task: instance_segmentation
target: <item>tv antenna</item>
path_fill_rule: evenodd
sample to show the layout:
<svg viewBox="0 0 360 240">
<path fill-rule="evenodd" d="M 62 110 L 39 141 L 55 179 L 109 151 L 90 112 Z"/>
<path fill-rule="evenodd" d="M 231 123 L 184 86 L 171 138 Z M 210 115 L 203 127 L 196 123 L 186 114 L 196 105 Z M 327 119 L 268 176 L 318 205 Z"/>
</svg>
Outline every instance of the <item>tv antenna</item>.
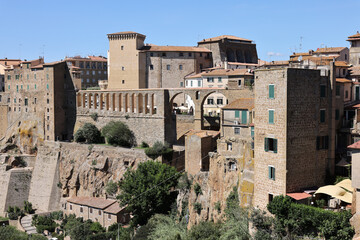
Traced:
<svg viewBox="0 0 360 240">
<path fill-rule="evenodd" d="M 301 53 L 302 49 L 302 42 L 303 38 L 304 37 L 300 36 L 300 41 L 299 50 Z"/>
</svg>

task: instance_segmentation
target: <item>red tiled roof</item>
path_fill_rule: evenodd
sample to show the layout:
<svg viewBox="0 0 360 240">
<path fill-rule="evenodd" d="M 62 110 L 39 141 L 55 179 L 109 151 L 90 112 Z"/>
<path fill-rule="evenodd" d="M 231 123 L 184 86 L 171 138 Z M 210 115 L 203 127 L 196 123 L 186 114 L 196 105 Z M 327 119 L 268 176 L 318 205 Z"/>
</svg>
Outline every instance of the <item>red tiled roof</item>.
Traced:
<svg viewBox="0 0 360 240">
<path fill-rule="evenodd" d="M 345 49 L 347 48 L 345 47 L 331 47 L 327 48 L 327 47 L 325 48 L 319 48 L 314 52 L 317 53 L 336 53 L 340 52 Z"/>
<path fill-rule="evenodd" d="M 336 82 L 343 83 L 352 83 L 352 81 L 348 79 L 344 78 L 336 78 Z"/>
<path fill-rule="evenodd" d="M 100 209 L 103 209 L 115 203 L 117 201 L 108 199 L 93 197 L 73 197 L 69 199 L 66 201 L 77 204 L 82 205 L 88 206 Z"/>
<path fill-rule="evenodd" d="M 122 211 L 125 207 L 120 207 L 119 203 L 117 202 L 115 202 L 115 203 L 104 209 L 104 213 L 105 212 L 113 214 L 117 214 Z"/>
<path fill-rule="evenodd" d="M 360 149 L 360 141 L 358 141 L 348 146 L 347 148 L 354 149 Z"/>
<path fill-rule="evenodd" d="M 338 67 L 350 67 L 350 65 L 344 61 L 335 61 L 335 66 Z"/>
<path fill-rule="evenodd" d="M 356 34 L 348 37 L 347 41 L 360 40 L 360 34 L 358 31 Z"/>
<path fill-rule="evenodd" d="M 252 42 L 252 40 L 242 38 L 231 35 L 220 35 L 222 36 L 212 37 L 214 38 L 202 39 L 204 40 L 197 42 L 199 43 L 214 42 L 219 41 L 223 39 L 236 40 L 241 41 Z"/>
<path fill-rule="evenodd" d="M 296 200 L 300 200 L 305 199 L 311 197 L 311 195 L 307 193 L 303 192 L 301 193 L 287 193 L 286 195 Z"/>
<path fill-rule="evenodd" d="M 246 109 L 250 110 L 254 108 L 254 98 L 240 98 L 230 103 L 223 107 L 223 109 L 229 109 L 227 110 L 234 109 Z"/>
<path fill-rule="evenodd" d="M 254 75 L 251 73 L 249 73 L 248 69 L 214 69 L 214 70 L 203 72 L 202 71 L 202 76 L 228 76 L 245 75 Z"/>
</svg>

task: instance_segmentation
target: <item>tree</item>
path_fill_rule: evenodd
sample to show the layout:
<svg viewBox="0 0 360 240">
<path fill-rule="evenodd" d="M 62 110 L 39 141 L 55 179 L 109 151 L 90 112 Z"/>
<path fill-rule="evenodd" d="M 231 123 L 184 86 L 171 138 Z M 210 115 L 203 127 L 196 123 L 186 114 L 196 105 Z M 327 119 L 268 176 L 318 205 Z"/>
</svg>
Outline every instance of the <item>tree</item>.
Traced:
<svg viewBox="0 0 360 240">
<path fill-rule="evenodd" d="M 185 239 L 187 234 L 187 226 L 185 222 L 183 221 L 179 222 L 175 221 L 175 219 L 167 215 L 159 214 L 155 214 L 149 221 L 147 225 L 151 225 L 152 227 L 150 233 L 148 237 L 149 240 L 157 240 L 159 239 L 168 240 Z"/>
<path fill-rule="evenodd" d="M 10 220 L 17 220 L 19 216 L 23 215 L 23 212 L 19 207 L 15 206 L 9 206 L 7 212 L 8 212 L 8 216 Z"/>
<path fill-rule="evenodd" d="M 82 127 L 78 129 L 74 136 L 74 140 L 77 142 L 95 143 L 99 143 L 103 142 L 102 139 L 101 134 L 97 127 L 93 124 L 89 123 L 85 123 Z"/>
<path fill-rule="evenodd" d="M 32 203 L 28 202 L 29 201 L 24 201 L 24 209 L 25 213 L 32 214 L 35 212 L 32 206 Z"/>
<path fill-rule="evenodd" d="M 118 184 L 110 180 L 107 184 L 105 189 L 107 194 L 111 195 L 115 195 L 117 192 L 118 188 Z"/>
<path fill-rule="evenodd" d="M 115 146 L 130 147 L 131 147 L 135 145 L 135 138 L 133 133 L 128 127 L 126 124 L 120 121 L 111 121 L 102 128 L 102 134 L 105 138 L 107 142 L 108 143 Z"/>
<path fill-rule="evenodd" d="M 146 149 L 145 152 L 147 156 L 154 160 L 160 156 L 166 156 L 170 155 L 173 151 L 170 147 L 169 149 L 169 146 L 166 142 L 165 144 L 159 141 L 156 141 L 153 145 L 152 147 Z"/>
<path fill-rule="evenodd" d="M 220 232 L 221 227 L 221 223 L 216 223 L 209 221 L 207 222 L 201 222 L 197 225 L 193 226 L 188 233 L 188 239 L 195 240 L 217 240 L 219 239 L 221 235 L 221 230 Z"/>
<path fill-rule="evenodd" d="M 126 206 L 133 216 L 132 222 L 136 227 L 138 224 L 143 225 L 147 223 L 148 219 L 156 213 L 167 213 L 170 209 L 171 203 L 176 200 L 170 193 L 171 188 L 173 188 L 177 185 L 177 181 L 180 176 L 176 169 L 168 165 L 153 161 L 148 161 L 139 164 L 138 168 L 134 170 L 130 168 L 124 175 L 124 179 L 119 183 L 121 193 L 118 197 L 120 200 L 122 206 Z"/>
<path fill-rule="evenodd" d="M 97 233 L 105 232 L 106 230 L 107 229 L 103 228 L 99 222 L 94 222 L 91 224 L 90 231 L 91 231 L 96 234 Z"/>
<path fill-rule="evenodd" d="M 49 216 L 34 215 L 33 217 L 32 224 L 35 226 L 38 233 L 42 233 L 46 230 L 48 230 L 50 232 L 54 232 L 57 225 L 51 217 Z"/>
<path fill-rule="evenodd" d="M 0 239 L 13 240 L 27 240 L 28 238 L 27 234 L 23 232 L 21 232 L 14 227 L 12 226 L 6 226 L 4 227 L 0 227 Z"/>
</svg>

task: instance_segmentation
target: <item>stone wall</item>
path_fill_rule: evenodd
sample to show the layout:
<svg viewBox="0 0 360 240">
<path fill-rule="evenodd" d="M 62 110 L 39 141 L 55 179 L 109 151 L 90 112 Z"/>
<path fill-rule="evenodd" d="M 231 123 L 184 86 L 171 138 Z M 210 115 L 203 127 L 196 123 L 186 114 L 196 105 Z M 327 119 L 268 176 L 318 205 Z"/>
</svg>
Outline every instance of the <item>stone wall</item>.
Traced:
<svg viewBox="0 0 360 240">
<path fill-rule="evenodd" d="M 8 128 L 8 118 L 7 120 L 8 106 L 6 105 L 0 105 L 0 139 L 1 139 L 5 136 L 7 128 Z"/>
</svg>

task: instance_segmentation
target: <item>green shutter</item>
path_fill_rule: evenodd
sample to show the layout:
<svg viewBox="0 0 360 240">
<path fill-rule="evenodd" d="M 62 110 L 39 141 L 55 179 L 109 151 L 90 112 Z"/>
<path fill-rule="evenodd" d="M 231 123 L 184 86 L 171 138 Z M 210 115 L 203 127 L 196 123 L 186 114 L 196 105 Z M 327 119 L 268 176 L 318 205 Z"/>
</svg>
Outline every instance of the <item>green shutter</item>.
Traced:
<svg viewBox="0 0 360 240">
<path fill-rule="evenodd" d="M 275 168 L 273 166 L 272 171 L 273 169 L 272 175 L 272 179 L 275 180 Z"/>
<path fill-rule="evenodd" d="M 254 137 L 254 127 L 251 127 L 251 137 Z"/>
<path fill-rule="evenodd" d="M 265 144 L 264 149 L 267 153 L 269 149 L 268 138 L 265 138 L 264 141 L 264 146 Z"/>
<path fill-rule="evenodd" d="M 277 153 L 277 139 L 273 139 L 274 151 L 272 152 Z"/>
<path fill-rule="evenodd" d="M 269 85 L 269 97 L 270 99 L 274 99 L 274 85 Z"/>
<path fill-rule="evenodd" d="M 274 122 L 274 110 L 269 110 L 269 124 L 273 124 Z"/>
<path fill-rule="evenodd" d="M 245 110 L 242 111 L 241 120 L 241 124 L 247 124 L 247 111 Z"/>
<path fill-rule="evenodd" d="M 240 111 L 239 110 L 235 110 L 235 118 L 239 118 L 240 116 Z"/>
<path fill-rule="evenodd" d="M 271 168 L 272 167 L 268 166 L 268 178 L 271 179 Z"/>
</svg>

